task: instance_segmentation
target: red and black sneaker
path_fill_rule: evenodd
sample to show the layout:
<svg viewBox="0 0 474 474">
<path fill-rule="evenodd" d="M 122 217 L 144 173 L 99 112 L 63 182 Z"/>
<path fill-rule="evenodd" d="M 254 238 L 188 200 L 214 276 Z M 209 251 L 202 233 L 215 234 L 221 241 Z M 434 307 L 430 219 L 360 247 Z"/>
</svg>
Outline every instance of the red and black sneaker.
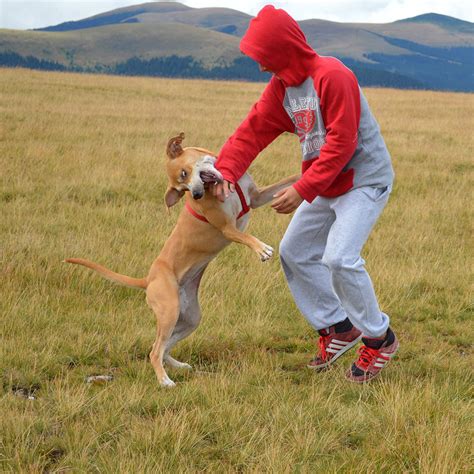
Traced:
<svg viewBox="0 0 474 474">
<path fill-rule="evenodd" d="M 362 336 L 361 332 L 350 323 L 349 319 L 347 319 L 329 328 L 318 331 L 320 335 L 318 343 L 319 347 L 319 352 L 314 359 L 310 361 L 307 367 L 316 370 L 320 370 L 326 368 L 352 347 L 358 343 Z"/>
<path fill-rule="evenodd" d="M 363 344 L 358 350 L 359 357 L 346 374 L 346 378 L 351 381 L 359 383 L 364 383 L 376 377 L 385 366 L 395 355 L 399 347 L 399 343 L 395 335 L 389 327 L 386 334 L 383 338 L 362 338 Z"/>
</svg>

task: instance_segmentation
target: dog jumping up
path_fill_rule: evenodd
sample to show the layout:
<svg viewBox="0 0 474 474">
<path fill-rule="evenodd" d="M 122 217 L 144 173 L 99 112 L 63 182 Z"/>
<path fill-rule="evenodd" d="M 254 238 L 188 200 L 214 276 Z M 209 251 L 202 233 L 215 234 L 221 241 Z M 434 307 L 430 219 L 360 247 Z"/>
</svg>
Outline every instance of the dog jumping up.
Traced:
<svg viewBox="0 0 474 474">
<path fill-rule="evenodd" d="M 184 132 L 168 141 L 166 152 L 168 156 L 166 166 L 169 182 L 165 197 L 165 203 L 168 209 L 186 195 L 186 200 L 175 227 L 145 278 L 134 278 L 114 272 L 94 262 L 77 258 L 68 258 L 65 262 L 82 265 L 94 270 L 109 280 L 127 286 L 146 290 L 146 301 L 154 312 L 157 320 L 156 338 L 150 354 L 151 363 L 161 386 L 168 387 L 176 386 L 163 368 L 163 363 L 175 368 L 191 369 L 190 365 L 173 359 L 169 353 L 175 344 L 189 335 L 199 326 L 201 315 L 198 299 L 198 291 L 201 279 L 208 264 L 222 249 L 232 242 L 244 244 L 253 250 L 264 262 L 273 256 L 273 248 L 244 231 L 249 221 L 249 210 L 263 205 L 271 201 L 275 193 L 297 181 L 298 174 L 259 190 L 247 172 L 236 184 L 236 190 L 222 203 L 207 188 L 213 183 L 222 182 L 222 176 L 215 167 L 216 155 L 206 149 L 195 147 L 182 147 Z"/>
</svg>

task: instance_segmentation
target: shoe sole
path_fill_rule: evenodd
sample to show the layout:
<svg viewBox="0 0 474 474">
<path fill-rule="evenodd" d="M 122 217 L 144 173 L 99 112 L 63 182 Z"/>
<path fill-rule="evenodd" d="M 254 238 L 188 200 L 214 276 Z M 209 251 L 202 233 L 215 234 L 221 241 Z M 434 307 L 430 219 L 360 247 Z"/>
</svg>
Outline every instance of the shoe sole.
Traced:
<svg viewBox="0 0 474 474">
<path fill-rule="evenodd" d="M 391 361 L 395 356 L 399 349 L 399 343 L 398 343 L 394 352 L 390 355 L 390 359 L 387 362 L 384 367 L 375 374 L 369 378 L 365 379 L 358 380 L 353 378 L 349 375 L 346 375 L 346 380 L 347 380 L 354 383 L 361 384 L 367 383 L 371 381 L 375 378 L 379 376 L 383 369 L 387 368 L 386 367 Z"/>
<path fill-rule="evenodd" d="M 328 367 L 332 364 L 341 356 L 354 346 L 362 339 L 362 335 L 361 335 L 355 339 L 334 355 L 334 357 L 329 361 L 323 364 L 316 366 L 307 365 L 307 368 L 317 371 L 324 369 Z"/>
</svg>

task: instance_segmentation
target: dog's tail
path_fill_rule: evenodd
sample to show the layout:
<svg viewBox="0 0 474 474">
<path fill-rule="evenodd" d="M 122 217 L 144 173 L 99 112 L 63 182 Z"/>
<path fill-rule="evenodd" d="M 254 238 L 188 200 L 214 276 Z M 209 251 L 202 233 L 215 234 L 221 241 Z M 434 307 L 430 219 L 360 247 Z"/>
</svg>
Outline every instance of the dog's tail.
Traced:
<svg viewBox="0 0 474 474">
<path fill-rule="evenodd" d="M 105 278 L 116 283 L 126 286 L 135 288 L 147 289 L 147 282 L 146 278 L 134 278 L 114 272 L 98 264 L 84 259 L 76 258 L 70 258 L 64 260 L 64 262 L 82 265 L 91 269 L 95 271 Z"/>
</svg>

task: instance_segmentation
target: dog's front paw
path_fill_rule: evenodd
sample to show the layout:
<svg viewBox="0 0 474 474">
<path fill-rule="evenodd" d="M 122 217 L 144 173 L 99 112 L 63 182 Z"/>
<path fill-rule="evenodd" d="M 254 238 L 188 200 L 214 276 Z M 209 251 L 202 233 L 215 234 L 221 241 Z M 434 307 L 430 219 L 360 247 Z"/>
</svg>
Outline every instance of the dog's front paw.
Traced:
<svg viewBox="0 0 474 474">
<path fill-rule="evenodd" d="M 261 261 L 264 262 L 268 260 L 273 256 L 274 250 L 272 247 L 262 242 L 257 252 L 260 257 Z"/>
</svg>

